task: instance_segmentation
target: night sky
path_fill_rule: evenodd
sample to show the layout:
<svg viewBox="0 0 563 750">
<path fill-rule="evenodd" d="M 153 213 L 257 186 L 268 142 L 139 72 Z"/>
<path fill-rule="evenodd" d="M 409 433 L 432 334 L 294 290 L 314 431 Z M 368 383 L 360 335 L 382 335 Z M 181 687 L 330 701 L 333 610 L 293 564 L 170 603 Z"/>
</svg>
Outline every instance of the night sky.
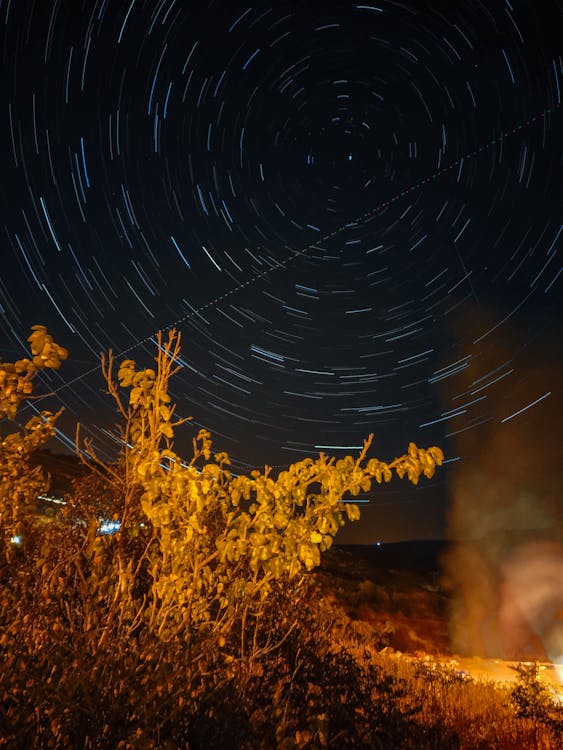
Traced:
<svg viewBox="0 0 563 750">
<path fill-rule="evenodd" d="M 441 2 L 275 2 L 249 6 L 226 0 L 0 0 L 2 194 L 1 199 L 0 356 L 8 361 L 24 355 L 30 326 L 42 322 L 71 355 L 60 371 L 45 377 L 40 388 L 56 394 L 35 407 L 66 407 L 56 450 L 68 450 L 77 419 L 108 456 L 115 447 L 113 408 L 103 390 L 98 353 L 109 348 L 148 366 L 158 330 L 175 326 L 183 333 L 183 368 L 171 388 L 180 416 L 194 416 L 175 444 L 181 454 L 201 426 L 212 431 L 217 449 L 228 451 L 238 472 L 266 464 L 280 467 L 320 451 L 337 455 L 354 452 L 370 432 L 376 433 L 371 454 L 387 460 L 405 451 L 409 441 L 443 447 L 449 465 L 418 490 L 394 483 L 364 506 L 355 540 L 443 535 L 449 471 L 481 452 L 474 447 L 513 427 L 536 442 L 556 415 L 561 377 L 561 167 L 562 7 L 556 0 L 449 0 Z"/>
</svg>

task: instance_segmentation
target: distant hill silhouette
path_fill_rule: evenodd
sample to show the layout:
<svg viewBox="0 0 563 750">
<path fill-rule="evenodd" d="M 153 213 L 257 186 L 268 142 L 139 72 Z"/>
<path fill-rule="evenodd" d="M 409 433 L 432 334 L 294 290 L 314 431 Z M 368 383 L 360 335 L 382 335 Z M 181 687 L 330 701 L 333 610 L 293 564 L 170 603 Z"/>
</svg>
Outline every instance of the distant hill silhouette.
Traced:
<svg viewBox="0 0 563 750">
<path fill-rule="evenodd" d="M 378 568 L 427 572 L 437 571 L 440 567 L 440 559 L 450 543 L 444 540 L 412 540 L 392 543 L 381 543 L 381 545 L 335 545 L 335 548 L 347 553 L 371 566 Z"/>
<path fill-rule="evenodd" d="M 49 449 L 36 451 L 31 457 L 30 463 L 34 467 L 40 465 L 46 474 L 50 475 L 51 482 L 50 483 L 49 494 L 56 497 L 61 497 L 72 490 L 72 481 L 84 474 L 85 468 L 77 457 L 69 454 L 64 454 L 52 453 Z"/>
</svg>

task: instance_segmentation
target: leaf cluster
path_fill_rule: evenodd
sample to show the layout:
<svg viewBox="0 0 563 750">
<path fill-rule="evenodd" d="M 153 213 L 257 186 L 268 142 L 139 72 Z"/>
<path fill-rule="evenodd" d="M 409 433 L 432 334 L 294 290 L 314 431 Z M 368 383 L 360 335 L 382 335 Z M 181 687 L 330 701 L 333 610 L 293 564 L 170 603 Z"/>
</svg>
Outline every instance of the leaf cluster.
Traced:
<svg viewBox="0 0 563 750">
<path fill-rule="evenodd" d="M 13 552 L 12 538 L 19 538 L 25 544 L 26 530 L 30 516 L 35 511 L 37 496 L 46 490 L 47 481 L 39 467 L 31 468 L 30 457 L 54 435 L 56 421 L 61 411 L 55 414 L 44 410 L 30 418 L 22 429 L 13 431 L 0 438 L 0 561 L 9 560 Z M 32 358 L 23 358 L 13 363 L 0 361 L 0 420 L 14 420 L 23 401 L 33 398 L 33 379 L 43 369 L 58 369 L 68 355 L 67 350 L 57 344 L 44 326 L 35 325 L 28 339 Z"/>
<path fill-rule="evenodd" d="M 174 419 L 168 382 L 177 369 L 181 336 L 172 329 L 166 341 L 159 335 L 155 368 L 138 369 L 133 359 L 121 363 L 114 378 L 115 365 L 111 353 L 103 366 L 108 388 L 125 420 L 122 435 L 123 449 L 118 472 L 105 465 L 102 470 L 123 485 L 122 495 L 127 498 L 122 513 L 117 554 L 124 554 L 128 540 L 139 536 L 139 527 L 150 529 L 142 555 L 151 577 L 148 598 L 152 603 L 148 624 L 166 639 L 182 634 L 189 642 L 201 627 L 222 637 L 259 618 L 262 603 L 269 596 L 274 580 L 296 581 L 320 564 L 321 553 L 329 548 L 343 523 L 359 519 L 359 507 L 347 499 L 369 490 L 373 481 L 389 482 L 394 472 L 416 483 L 421 475 L 430 477 L 444 458 L 439 448 L 421 449 L 411 442 L 408 453 L 388 463 L 373 458 L 365 460 L 373 435 L 365 441 L 363 450 L 356 460 L 350 456 L 337 461 L 321 453 L 317 459 L 305 459 L 274 476 L 269 466 L 245 476 L 233 475 L 227 453 L 213 453 L 212 435 L 203 428 L 193 440 L 193 456 L 188 462 L 173 451 L 174 429 L 182 422 Z M 128 592 L 135 582 L 124 573 L 139 569 L 139 563 L 122 557 L 119 567 L 122 572 L 121 591 Z M 98 459 L 90 446 L 92 460 Z"/>
<path fill-rule="evenodd" d="M 33 389 L 32 381 L 39 371 L 46 369 L 58 369 L 68 356 L 67 350 L 55 343 L 52 337 L 43 325 L 34 325 L 28 340 L 31 351 L 31 358 L 23 358 L 13 363 L 0 362 L 0 419 L 8 418 L 14 419 L 22 401 L 31 397 Z"/>
</svg>

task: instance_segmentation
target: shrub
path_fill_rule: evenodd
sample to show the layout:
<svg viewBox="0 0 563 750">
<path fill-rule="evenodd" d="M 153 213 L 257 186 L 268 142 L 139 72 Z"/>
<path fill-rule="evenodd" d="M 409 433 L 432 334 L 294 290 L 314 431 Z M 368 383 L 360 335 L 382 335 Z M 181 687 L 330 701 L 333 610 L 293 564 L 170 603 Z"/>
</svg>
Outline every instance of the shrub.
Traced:
<svg viewBox="0 0 563 750">
<path fill-rule="evenodd" d="M 40 467 L 32 469 L 30 465 L 30 455 L 43 446 L 54 433 L 56 421 L 60 413 L 54 414 L 48 411 L 41 411 L 26 422 L 24 427 L 0 437 L 0 569 L 13 558 L 16 546 L 13 541 L 18 540 L 18 545 L 25 547 L 29 531 L 29 519 L 35 512 L 38 495 L 47 489 L 47 481 Z M 0 362 L 0 421 L 6 420 L 13 423 L 22 402 L 33 398 L 33 380 L 42 369 L 58 369 L 68 355 L 67 351 L 55 343 L 44 326 L 34 326 L 28 339 L 32 358 L 24 358 L 12 363 Z"/>
<path fill-rule="evenodd" d="M 511 692 L 511 700 L 516 707 L 518 716 L 530 719 L 537 723 L 541 723 L 560 736 L 563 734 L 563 705 L 557 699 L 554 692 L 544 683 L 539 678 L 539 669 L 537 663 L 519 663 L 513 668 L 517 671 L 519 678 L 518 683 Z"/>
<path fill-rule="evenodd" d="M 115 378 L 114 356 L 103 357 L 103 370 L 109 390 L 123 418 L 121 455 L 115 467 L 99 461 L 91 444 L 85 444 L 93 465 L 122 501 L 116 511 L 122 524 L 115 540 L 92 539 L 94 555 L 101 559 L 111 556 L 111 569 L 116 576 L 113 609 L 124 619 L 143 624 L 165 641 L 178 638 L 194 649 L 201 635 L 206 643 L 229 639 L 234 656 L 243 657 L 252 652 L 264 602 L 276 581 L 286 581 L 298 589 L 305 574 L 320 563 L 320 554 L 330 547 L 339 528 L 347 520 L 359 519 L 359 508 L 342 497 L 369 490 L 372 480 L 389 481 L 394 471 L 416 483 L 422 473 L 430 477 L 444 456 L 438 448 L 423 450 L 411 443 L 407 454 L 388 464 L 373 458 L 364 460 L 373 436 L 366 440 L 360 457 L 335 460 L 324 455 L 296 463 L 274 478 L 269 467 L 245 477 L 232 474 L 227 453 L 214 453 L 210 433 L 201 429 L 193 443 L 193 455 L 188 463 L 173 451 L 174 431 L 181 422 L 174 419 L 175 407 L 168 392 L 170 379 L 178 369 L 180 334 L 171 330 L 166 341 L 159 334 L 156 367 L 138 370 L 132 359 L 121 362 Z"/>
<path fill-rule="evenodd" d="M 113 355 L 102 356 L 102 371 L 121 418 L 121 451 L 114 464 L 100 460 L 91 441 L 76 438 L 89 474 L 77 483 L 60 515 L 44 524 L 29 509 L 39 487 L 39 476 L 26 468 L 29 452 L 53 434 L 56 415 L 44 412 L 0 444 L 1 518 L 6 556 L 0 600 L 0 736 L 20 747 L 176 747 L 216 733 L 216 746 L 232 746 L 233 733 L 238 732 L 241 747 L 271 746 L 324 747 L 330 734 L 344 748 L 349 741 L 365 743 L 399 719 L 394 707 L 401 696 L 400 688 L 376 671 L 358 665 L 348 650 L 332 653 L 326 636 L 318 642 L 320 625 L 302 615 L 313 602 L 308 576 L 345 521 L 359 519 L 359 508 L 348 499 L 397 474 L 416 483 L 422 474 L 430 478 L 443 457 L 439 448 L 420 449 L 411 442 L 406 454 L 389 463 L 367 457 L 372 435 L 358 457 L 305 459 L 275 477 L 269 467 L 245 477 L 232 474 L 228 454 L 214 451 L 210 433 L 201 429 L 194 440 L 192 459 L 184 460 L 174 452 L 174 433 L 178 425 L 168 383 L 179 367 L 180 335 L 171 330 L 166 340 L 159 334 L 154 368 L 139 369 L 131 359 L 116 367 Z M 14 418 L 23 399 L 32 397 L 31 379 L 43 367 L 58 367 L 67 353 L 38 325 L 29 338 L 34 358 L 0 366 L 0 417 Z M 100 534 L 100 517 L 109 514 L 119 526 L 116 534 Z M 20 529 L 26 538 L 16 558 L 9 540 Z M 14 444 L 24 459 L 10 464 Z M 271 711 L 278 701 L 287 708 L 280 714 Z M 338 697 L 346 681 L 345 701 Z"/>
</svg>

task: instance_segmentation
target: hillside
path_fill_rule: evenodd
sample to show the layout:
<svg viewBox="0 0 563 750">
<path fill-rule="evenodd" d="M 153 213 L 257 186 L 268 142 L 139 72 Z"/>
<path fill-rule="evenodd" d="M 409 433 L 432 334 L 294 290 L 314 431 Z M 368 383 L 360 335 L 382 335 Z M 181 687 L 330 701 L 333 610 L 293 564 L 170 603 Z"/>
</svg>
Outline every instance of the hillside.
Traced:
<svg viewBox="0 0 563 750">
<path fill-rule="evenodd" d="M 84 467 L 76 456 L 67 454 L 54 453 L 46 449 L 38 451 L 31 456 L 30 462 L 32 466 L 41 466 L 46 474 L 50 477 L 49 494 L 59 498 L 72 489 L 72 482 L 81 476 L 85 473 Z"/>
<path fill-rule="evenodd" d="M 349 621 L 348 626 L 357 632 L 378 640 L 380 647 L 388 646 L 404 652 L 448 655 L 449 649 L 447 614 L 448 598 L 439 585 L 439 558 L 446 546 L 444 542 L 411 541 L 371 547 L 348 545 L 335 547 L 323 555 L 321 566 L 316 575 L 321 591 L 328 599 L 341 607 Z"/>
</svg>

